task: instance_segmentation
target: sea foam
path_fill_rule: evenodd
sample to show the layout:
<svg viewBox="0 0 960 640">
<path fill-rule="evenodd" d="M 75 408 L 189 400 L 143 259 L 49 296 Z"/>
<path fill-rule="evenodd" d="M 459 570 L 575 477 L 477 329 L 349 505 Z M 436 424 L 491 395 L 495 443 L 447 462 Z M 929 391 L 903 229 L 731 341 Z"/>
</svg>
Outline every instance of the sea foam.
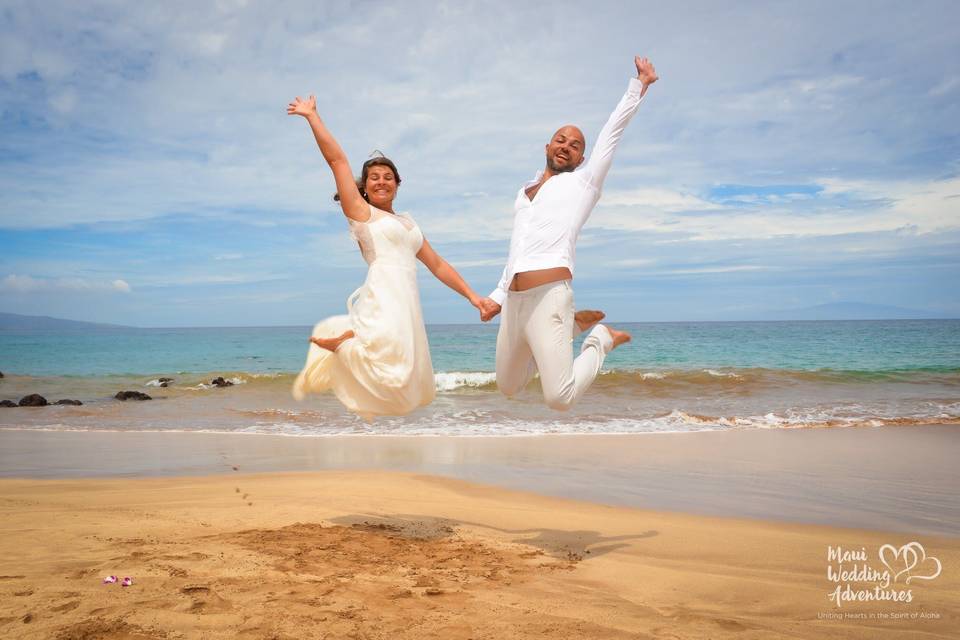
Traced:
<svg viewBox="0 0 960 640">
<path fill-rule="evenodd" d="M 467 387 L 478 388 L 492 385 L 496 380 L 496 374 L 491 372 L 441 372 L 435 374 L 435 382 L 437 391 L 452 391 L 458 389 Z"/>
</svg>

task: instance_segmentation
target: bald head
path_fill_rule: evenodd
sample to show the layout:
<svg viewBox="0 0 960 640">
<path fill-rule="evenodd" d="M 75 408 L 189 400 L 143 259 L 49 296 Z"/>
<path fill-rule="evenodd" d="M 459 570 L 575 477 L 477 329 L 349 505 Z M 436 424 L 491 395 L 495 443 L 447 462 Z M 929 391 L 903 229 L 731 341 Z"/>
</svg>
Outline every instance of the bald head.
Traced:
<svg viewBox="0 0 960 640">
<path fill-rule="evenodd" d="M 575 125 L 567 124 L 558 129 L 554 134 L 554 137 L 561 135 L 567 136 L 580 141 L 582 147 L 585 143 L 585 138 L 581 129 Z"/>
<path fill-rule="evenodd" d="M 585 149 L 585 138 L 581 130 L 573 125 L 564 125 L 555 132 L 550 141 L 546 146 L 546 159 L 547 169 L 554 174 L 572 171 L 578 167 L 582 161 Z"/>
</svg>

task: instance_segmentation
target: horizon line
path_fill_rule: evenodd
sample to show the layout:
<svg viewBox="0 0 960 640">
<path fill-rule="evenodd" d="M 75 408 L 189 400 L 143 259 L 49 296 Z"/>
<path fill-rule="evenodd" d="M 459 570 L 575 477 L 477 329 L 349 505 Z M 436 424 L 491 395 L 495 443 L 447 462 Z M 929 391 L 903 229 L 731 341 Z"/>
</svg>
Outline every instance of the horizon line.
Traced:
<svg viewBox="0 0 960 640">
<path fill-rule="evenodd" d="M 875 318 L 831 318 L 809 319 L 757 319 L 715 320 L 616 320 L 610 321 L 604 320 L 603 324 L 615 325 L 636 324 L 670 324 L 691 323 L 695 324 L 710 323 L 721 324 L 744 323 L 827 322 L 878 322 L 901 321 L 959 321 L 960 317 L 936 317 L 886 318 L 879 317 Z M 124 325 L 90 321 L 72 320 L 47 316 L 36 316 L 67 322 L 93 325 L 103 329 L 129 329 L 152 330 L 177 329 L 257 329 L 308 328 L 317 323 L 265 325 L 184 325 L 154 326 Z M 499 326 L 499 322 L 440 322 L 436 323 L 425 323 L 425 327 L 464 326 Z M 0 332 L 8 331 L 12 328 L 0 327 Z M 63 327 L 55 330 L 64 330 Z"/>
</svg>

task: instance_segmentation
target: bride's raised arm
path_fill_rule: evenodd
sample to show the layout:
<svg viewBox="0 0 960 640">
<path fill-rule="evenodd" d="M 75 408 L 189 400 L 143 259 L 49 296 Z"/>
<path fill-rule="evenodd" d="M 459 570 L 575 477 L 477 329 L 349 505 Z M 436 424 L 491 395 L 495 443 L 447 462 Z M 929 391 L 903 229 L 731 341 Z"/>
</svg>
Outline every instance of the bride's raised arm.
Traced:
<svg viewBox="0 0 960 640">
<path fill-rule="evenodd" d="M 304 117 L 309 124 L 322 154 L 333 172 L 340 204 L 347 218 L 362 222 L 368 221 L 370 216 L 370 207 L 359 191 L 347 158 L 339 144 L 327 128 L 317 113 L 315 96 L 311 95 L 306 101 L 298 97 L 289 104 L 287 111 L 288 115 L 299 115 Z"/>
</svg>

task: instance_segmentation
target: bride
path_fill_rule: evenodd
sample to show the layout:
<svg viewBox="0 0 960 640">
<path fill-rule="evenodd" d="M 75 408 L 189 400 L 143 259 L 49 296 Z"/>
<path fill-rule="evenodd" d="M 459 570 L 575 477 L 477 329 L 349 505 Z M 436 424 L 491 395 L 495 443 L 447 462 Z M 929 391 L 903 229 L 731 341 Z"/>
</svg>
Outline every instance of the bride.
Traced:
<svg viewBox="0 0 960 640">
<path fill-rule="evenodd" d="M 308 394 L 332 390 L 347 409 L 367 419 L 385 415 L 403 415 L 430 403 L 435 395 L 435 383 L 416 281 L 416 258 L 423 262 L 436 278 L 466 298 L 482 313 L 493 302 L 477 295 L 453 267 L 437 254 L 408 213 L 395 213 L 393 203 L 401 180 L 395 164 L 385 156 L 374 157 L 363 164 L 360 178 L 356 180 L 343 151 L 317 113 L 315 96 L 306 100 L 297 97 L 288 107 L 287 114 L 303 116 L 309 124 L 322 154 L 334 174 L 339 202 L 368 267 L 366 281 L 347 299 L 347 315 L 333 316 L 320 322 L 314 327 L 305 365 L 293 385 L 292 394 L 299 401 Z"/>
</svg>

